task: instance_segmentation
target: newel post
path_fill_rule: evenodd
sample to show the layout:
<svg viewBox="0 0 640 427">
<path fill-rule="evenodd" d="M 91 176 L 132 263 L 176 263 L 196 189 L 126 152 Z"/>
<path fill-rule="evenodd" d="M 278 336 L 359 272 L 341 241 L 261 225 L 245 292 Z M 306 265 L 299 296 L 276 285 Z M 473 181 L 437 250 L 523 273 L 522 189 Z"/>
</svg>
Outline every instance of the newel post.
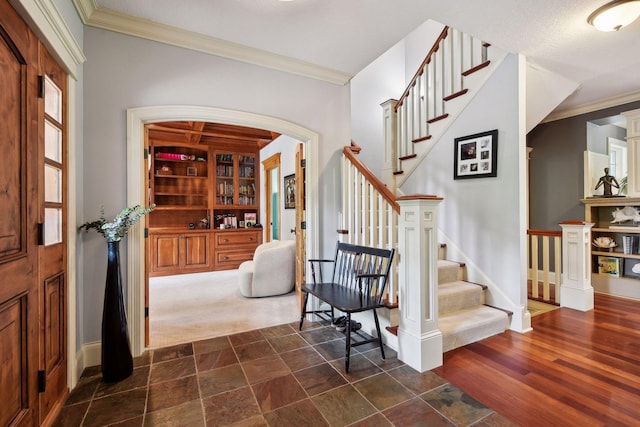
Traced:
<svg viewBox="0 0 640 427">
<path fill-rule="evenodd" d="M 395 176 L 393 172 L 395 171 L 395 163 L 398 157 L 397 148 L 397 114 L 395 108 L 398 100 L 390 99 L 381 104 L 383 111 L 383 123 L 384 145 L 384 155 L 382 173 L 382 180 L 387 187 L 395 194 L 396 187 L 395 184 Z"/>
<path fill-rule="evenodd" d="M 569 221 L 560 223 L 562 230 L 562 281 L 560 291 L 560 306 L 583 311 L 588 311 L 594 309 L 594 290 L 591 284 L 592 261 L 590 248 L 591 242 L 591 227 L 595 224 L 582 221 Z"/>
<path fill-rule="evenodd" d="M 438 251 L 438 206 L 442 200 L 439 196 L 403 196 L 397 200 L 400 205 L 400 214 L 398 230 L 399 237 L 399 299 L 400 319 L 398 331 L 398 358 L 421 373 L 443 365 L 443 342 L 442 335 L 438 327 L 438 273 L 437 269 Z"/>
</svg>

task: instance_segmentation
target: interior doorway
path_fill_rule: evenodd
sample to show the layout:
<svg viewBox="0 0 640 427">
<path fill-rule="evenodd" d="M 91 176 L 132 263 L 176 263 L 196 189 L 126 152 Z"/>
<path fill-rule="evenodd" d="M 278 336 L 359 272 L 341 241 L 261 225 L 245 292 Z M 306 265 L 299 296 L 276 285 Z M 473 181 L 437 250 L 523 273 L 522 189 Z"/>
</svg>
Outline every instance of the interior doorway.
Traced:
<svg viewBox="0 0 640 427">
<path fill-rule="evenodd" d="M 264 180 L 265 210 L 265 242 L 276 240 L 280 240 L 281 231 L 280 210 L 280 179 L 281 153 L 276 153 L 262 161 L 265 179 Z"/>
<path fill-rule="evenodd" d="M 304 145 L 307 158 L 305 188 L 306 202 L 305 220 L 308 237 L 304 243 L 306 257 L 316 257 L 319 251 L 318 225 L 319 213 L 317 208 L 318 174 L 318 134 L 293 123 L 272 117 L 208 107 L 186 106 L 138 107 L 127 111 L 127 132 L 128 153 L 127 160 L 128 182 L 128 204 L 145 204 L 146 194 L 144 184 L 147 172 L 144 168 L 144 124 L 179 120 L 213 122 L 267 129 L 301 141 Z M 137 225 L 132 228 L 127 246 L 127 276 L 129 285 L 127 289 L 127 302 L 129 317 L 129 328 L 133 355 L 139 355 L 145 350 L 144 338 L 145 324 L 144 306 L 145 300 L 146 268 L 144 262 L 146 255 L 144 227 Z"/>
</svg>

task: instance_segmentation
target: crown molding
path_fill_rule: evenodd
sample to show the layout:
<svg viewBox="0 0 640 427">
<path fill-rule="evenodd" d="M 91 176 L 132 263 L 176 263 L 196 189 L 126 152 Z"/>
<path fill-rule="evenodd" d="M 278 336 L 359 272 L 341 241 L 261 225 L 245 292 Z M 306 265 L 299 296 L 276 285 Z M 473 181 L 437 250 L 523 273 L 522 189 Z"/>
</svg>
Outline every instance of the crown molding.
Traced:
<svg viewBox="0 0 640 427">
<path fill-rule="evenodd" d="M 83 22 L 87 25 L 128 35 L 155 41 L 216 56 L 222 57 L 328 82 L 341 85 L 347 84 L 353 76 L 352 74 L 300 60 L 198 33 L 184 30 L 176 27 L 132 16 L 107 8 L 99 7 L 94 0 L 72 0 Z"/>
<path fill-rule="evenodd" d="M 77 42 L 62 16 L 52 0 L 10 0 L 10 2 L 50 51 L 59 61 L 62 66 L 73 78 L 77 78 L 77 66 L 87 61 L 80 46 Z"/>
<path fill-rule="evenodd" d="M 613 107 L 640 100 L 640 91 L 633 92 L 618 96 L 601 100 L 591 103 L 585 104 L 568 109 L 553 112 L 540 122 L 545 123 L 563 119 L 600 110 Z"/>
</svg>

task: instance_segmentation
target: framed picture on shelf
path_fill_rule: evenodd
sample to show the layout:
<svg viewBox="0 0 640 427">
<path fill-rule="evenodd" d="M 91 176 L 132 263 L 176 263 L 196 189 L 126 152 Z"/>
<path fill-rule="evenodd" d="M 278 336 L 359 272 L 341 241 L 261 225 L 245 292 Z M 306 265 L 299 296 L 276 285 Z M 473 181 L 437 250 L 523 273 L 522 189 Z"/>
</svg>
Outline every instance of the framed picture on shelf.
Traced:
<svg viewBox="0 0 640 427">
<path fill-rule="evenodd" d="M 615 257 L 602 256 L 598 256 L 598 273 L 604 275 L 615 277 L 621 277 L 621 265 L 622 259 Z"/>
<path fill-rule="evenodd" d="M 187 167 L 186 173 L 187 171 L 187 176 L 197 176 L 197 168 L 195 167 Z"/>
<path fill-rule="evenodd" d="M 480 178 L 497 176 L 497 155 L 498 129 L 490 131 L 484 132 L 454 139 L 454 179 Z"/>
<path fill-rule="evenodd" d="M 251 228 L 256 224 L 257 216 L 255 212 L 253 213 L 245 213 L 244 216 L 244 224 L 245 228 Z"/>
<path fill-rule="evenodd" d="M 640 279 L 640 260 L 634 259 L 626 259 L 624 263 L 623 276 L 636 279 Z"/>
<path fill-rule="evenodd" d="M 295 209 L 295 193 L 296 195 L 295 187 L 296 183 L 295 182 L 295 173 L 284 177 L 284 209 Z"/>
</svg>

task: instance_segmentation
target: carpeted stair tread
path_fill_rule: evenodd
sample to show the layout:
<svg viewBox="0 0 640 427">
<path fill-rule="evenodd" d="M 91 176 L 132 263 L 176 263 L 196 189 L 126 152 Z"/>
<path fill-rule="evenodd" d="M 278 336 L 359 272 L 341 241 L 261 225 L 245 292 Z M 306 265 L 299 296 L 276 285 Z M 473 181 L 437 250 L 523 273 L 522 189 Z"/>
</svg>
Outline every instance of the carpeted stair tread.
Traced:
<svg viewBox="0 0 640 427">
<path fill-rule="evenodd" d="M 443 351 L 445 352 L 480 340 L 496 334 L 503 333 L 508 327 L 509 321 L 508 314 L 504 311 L 482 305 L 474 308 L 462 310 L 446 314 L 439 317 L 439 328 L 443 335 Z"/>
</svg>

